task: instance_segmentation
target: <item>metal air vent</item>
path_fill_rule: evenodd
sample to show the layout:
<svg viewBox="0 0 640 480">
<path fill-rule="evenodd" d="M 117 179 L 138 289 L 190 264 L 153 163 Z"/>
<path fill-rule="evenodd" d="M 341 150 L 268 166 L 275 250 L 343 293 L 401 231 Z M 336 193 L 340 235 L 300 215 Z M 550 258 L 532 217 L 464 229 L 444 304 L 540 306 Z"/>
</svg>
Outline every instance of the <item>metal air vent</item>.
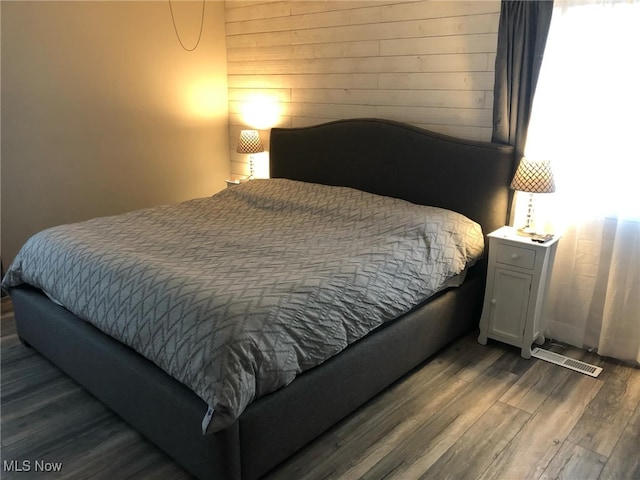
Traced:
<svg viewBox="0 0 640 480">
<path fill-rule="evenodd" d="M 579 372 L 596 378 L 602 372 L 602 368 L 583 362 L 546 350 L 539 348 L 535 348 L 532 352 L 532 356 L 539 359 Z"/>
</svg>

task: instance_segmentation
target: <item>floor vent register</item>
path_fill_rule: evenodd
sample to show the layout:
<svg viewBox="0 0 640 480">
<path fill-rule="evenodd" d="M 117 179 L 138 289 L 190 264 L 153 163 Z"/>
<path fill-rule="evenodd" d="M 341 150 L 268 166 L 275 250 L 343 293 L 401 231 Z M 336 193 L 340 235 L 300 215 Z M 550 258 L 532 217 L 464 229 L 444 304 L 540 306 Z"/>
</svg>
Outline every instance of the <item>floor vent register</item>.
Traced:
<svg viewBox="0 0 640 480">
<path fill-rule="evenodd" d="M 531 356 L 540 359 L 560 366 L 588 375 L 596 378 L 602 372 L 602 368 L 583 362 L 546 350 L 539 348 L 535 348 L 532 352 Z"/>
</svg>

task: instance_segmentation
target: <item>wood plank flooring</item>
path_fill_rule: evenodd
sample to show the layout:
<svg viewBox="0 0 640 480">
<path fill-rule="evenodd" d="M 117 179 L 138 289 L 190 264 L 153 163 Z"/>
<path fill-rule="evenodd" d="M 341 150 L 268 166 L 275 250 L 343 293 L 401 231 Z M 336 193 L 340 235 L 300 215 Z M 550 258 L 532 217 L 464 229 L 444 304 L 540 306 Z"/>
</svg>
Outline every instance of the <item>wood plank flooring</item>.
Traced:
<svg viewBox="0 0 640 480">
<path fill-rule="evenodd" d="M 605 368 L 597 379 L 534 359 L 522 360 L 517 349 L 494 342 L 481 347 L 471 335 L 464 337 L 402 379 L 267 475 L 265 480 L 381 479 L 465 479 L 520 480 L 577 479 L 640 480 L 640 370 L 571 347 L 551 346 L 558 352 Z M 4 479 L 50 479 L 54 478 L 112 480 L 132 478 L 189 479 L 189 474 L 36 352 L 23 346 L 17 339 L 10 300 L 3 298 L 1 329 L 1 455 L 0 476 Z M 49 462 L 48 468 L 60 467 L 60 472 L 35 472 L 35 461 Z"/>
</svg>

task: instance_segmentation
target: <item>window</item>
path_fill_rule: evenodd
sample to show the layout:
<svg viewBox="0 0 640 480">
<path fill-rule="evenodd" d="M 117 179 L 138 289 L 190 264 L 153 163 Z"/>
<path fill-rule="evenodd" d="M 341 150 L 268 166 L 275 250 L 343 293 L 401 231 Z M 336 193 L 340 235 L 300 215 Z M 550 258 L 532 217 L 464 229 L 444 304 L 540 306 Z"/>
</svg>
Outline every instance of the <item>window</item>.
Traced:
<svg viewBox="0 0 640 480">
<path fill-rule="evenodd" d="M 556 1 L 539 80 L 535 96 L 526 149 L 526 157 L 552 160 L 558 191 L 554 203 L 562 207 L 563 218 L 559 219 L 564 224 L 598 216 L 640 219 L 640 202 L 637 192 L 640 176 L 640 2 L 590 2 L 586 4 Z"/>
</svg>

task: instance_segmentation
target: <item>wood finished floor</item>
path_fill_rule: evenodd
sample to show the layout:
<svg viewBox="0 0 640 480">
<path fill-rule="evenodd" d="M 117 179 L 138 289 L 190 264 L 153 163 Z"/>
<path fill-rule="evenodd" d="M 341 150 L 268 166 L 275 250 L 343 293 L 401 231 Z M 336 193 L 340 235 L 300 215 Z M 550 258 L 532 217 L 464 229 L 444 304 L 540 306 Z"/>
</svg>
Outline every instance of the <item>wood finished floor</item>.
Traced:
<svg viewBox="0 0 640 480">
<path fill-rule="evenodd" d="M 556 346 L 556 351 L 604 367 L 603 373 L 596 379 L 537 360 L 522 360 L 517 349 L 491 342 L 486 348 L 477 344 L 474 336 L 466 336 L 417 369 L 270 473 L 266 480 L 372 479 L 482 479 L 489 480 L 606 479 L 625 480 L 640 479 L 640 369 L 629 367 L 574 348 Z M 187 479 L 192 477 L 36 352 L 18 343 L 10 301 L 3 299 L 1 330 L 1 479 L 57 478 L 111 480 L 131 478 Z M 62 463 L 61 473 L 33 472 L 36 460 Z M 11 460 L 30 460 L 31 473 L 2 471 Z"/>
</svg>

